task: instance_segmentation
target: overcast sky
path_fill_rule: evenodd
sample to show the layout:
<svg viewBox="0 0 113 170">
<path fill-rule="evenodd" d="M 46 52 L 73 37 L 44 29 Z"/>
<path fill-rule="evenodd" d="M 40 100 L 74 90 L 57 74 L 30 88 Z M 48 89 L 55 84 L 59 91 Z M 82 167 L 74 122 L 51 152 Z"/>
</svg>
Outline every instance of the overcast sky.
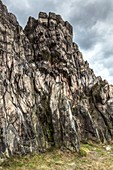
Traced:
<svg viewBox="0 0 113 170">
<path fill-rule="evenodd" d="M 80 49 L 83 54 L 85 61 L 86 59 L 90 63 L 90 67 L 93 68 L 94 71 L 97 76 L 99 75 L 103 77 L 102 78 L 107 80 L 108 82 L 113 84 L 113 0 L 86 0 L 88 1 L 82 0 L 67 0 L 63 1 L 59 0 L 2 0 L 9 10 L 10 11 L 16 15 L 18 20 L 20 24 L 24 27 L 26 23 L 29 16 L 33 16 L 37 19 L 39 11 L 51 12 L 49 11 L 54 12 L 61 15 L 64 20 L 68 20 L 73 26 L 74 30 L 74 36 L 73 41 L 74 41 L 78 44 Z"/>
</svg>

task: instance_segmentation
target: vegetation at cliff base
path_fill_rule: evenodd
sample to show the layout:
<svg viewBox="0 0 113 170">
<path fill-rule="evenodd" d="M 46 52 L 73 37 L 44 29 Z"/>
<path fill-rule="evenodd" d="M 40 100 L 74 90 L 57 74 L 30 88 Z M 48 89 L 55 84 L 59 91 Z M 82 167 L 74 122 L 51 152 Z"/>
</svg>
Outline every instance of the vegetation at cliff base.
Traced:
<svg viewBox="0 0 113 170">
<path fill-rule="evenodd" d="M 81 149 L 79 154 L 70 152 L 71 151 L 63 151 L 56 149 L 51 150 L 44 153 L 37 154 L 33 154 L 22 157 L 13 157 L 1 164 L 0 169 L 5 170 L 113 170 L 113 146 L 104 145 L 92 144 L 81 144 Z"/>
</svg>

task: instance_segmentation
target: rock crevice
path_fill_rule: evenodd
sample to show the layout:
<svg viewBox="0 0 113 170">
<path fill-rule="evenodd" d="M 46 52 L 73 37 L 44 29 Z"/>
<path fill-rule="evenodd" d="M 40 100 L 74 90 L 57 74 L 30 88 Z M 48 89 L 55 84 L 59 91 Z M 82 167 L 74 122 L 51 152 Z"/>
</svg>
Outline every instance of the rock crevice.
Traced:
<svg viewBox="0 0 113 170">
<path fill-rule="evenodd" d="M 67 21 L 65 22 L 60 16 L 50 12 L 48 16 L 45 12 L 39 12 L 39 18 L 36 19 L 30 16 L 24 31 L 17 21 L 15 16 L 7 11 L 7 9 L 0 0 L 0 78 L 0 155 L 5 154 L 8 156 L 15 154 L 24 154 L 35 151 L 43 151 L 51 147 L 66 148 L 73 151 L 75 150 L 79 152 L 81 141 L 87 142 L 89 140 L 97 142 L 108 142 L 112 141 L 113 135 L 113 86 L 109 85 L 107 81 L 101 79 L 101 77 L 96 77 L 93 71 L 89 66 L 88 62 L 83 60 L 83 57 L 76 43 L 73 42 L 73 28 Z"/>
</svg>

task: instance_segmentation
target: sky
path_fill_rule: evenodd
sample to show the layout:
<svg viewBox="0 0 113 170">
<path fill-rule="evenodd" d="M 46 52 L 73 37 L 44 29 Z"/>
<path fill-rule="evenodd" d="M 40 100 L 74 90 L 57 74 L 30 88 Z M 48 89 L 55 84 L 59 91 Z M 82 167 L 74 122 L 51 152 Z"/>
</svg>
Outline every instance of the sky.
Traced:
<svg viewBox="0 0 113 170">
<path fill-rule="evenodd" d="M 86 0 L 88 1 L 82 0 L 64 0 L 66 1 L 60 0 L 2 0 L 4 4 L 8 7 L 9 11 L 15 14 L 21 26 L 25 26 L 27 22 L 29 16 L 34 16 L 32 17 L 38 18 L 38 14 L 40 11 L 49 12 L 54 12 L 61 15 L 63 19 L 69 21 L 73 27 L 74 31 L 73 41 L 77 43 L 79 46 L 79 48 L 83 55 L 84 60 L 88 61 L 91 68 L 93 68 L 94 72 L 95 72 L 96 76 L 100 76 L 104 79 L 105 79 L 111 84 L 113 84 L 113 0 Z"/>
</svg>

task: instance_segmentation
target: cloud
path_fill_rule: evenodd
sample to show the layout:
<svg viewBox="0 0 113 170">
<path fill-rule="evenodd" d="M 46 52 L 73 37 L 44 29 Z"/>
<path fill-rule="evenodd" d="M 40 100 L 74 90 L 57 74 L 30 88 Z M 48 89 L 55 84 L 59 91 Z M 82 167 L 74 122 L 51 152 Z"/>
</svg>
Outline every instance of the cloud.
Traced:
<svg viewBox="0 0 113 170">
<path fill-rule="evenodd" d="M 29 16 L 33 16 L 33 17 L 37 18 L 40 11 L 44 11 L 48 13 L 50 11 L 52 11 L 61 15 L 65 19 L 63 20 L 67 20 L 73 25 L 74 29 L 74 40 L 79 46 L 81 51 L 82 51 L 84 58 L 85 59 L 90 63 L 90 65 L 94 70 L 96 74 L 101 76 L 105 79 L 106 79 L 111 83 L 113 83 L 113 71 L 112 67 L 113 63 L 113 12 L 113 1 L 111 0 L 92 0 L 94 1 L 88 0 L 87 1 L 81 0 L 67 0 L 63 1 L 57 0 L 47 0 L 43 2 L 40 0 L 3 0 L 4 3 L 8 6 L 9 10 L 13 12 L 17 17 L 20 24 L 24 27 L 27 21 Z"/>
<path fill-rule="evenodd" d="M 87 1 L 84 3 L 83 4 L 83 0 L 79 0 L 79 1 L 72 3 L 72 9 L 71 11 L 72 15 L 70 15 L 70 19 L 71 21 L 74 25 L 75 31 L 78 32 L 76 39 L 81 45 L 82 43 L 82 48 L 91 48 L 97 41 L 101 41 L 102 36 L 104 31 L 106 31 L 106 23 L 109 27 L 109 25 L 113 24 L 113 19 L 112 21 L 113 16 L 113 12 L 110 11 L 113 11 L 113 4 L 112 0 L 101 0 Z M 89 41 L 89 45 L 87 42 L 87 41 Z M 84 41 L 86 40 L 86 44 Z"/>
<path fill-rule="evenodd" d="M 66 7 L 65 6 L 65 3 L 66 1 L 61 2 L 56 0 L 48 0 L 43 3 L 42 0 L 15 0 L 17 1 L 9 0 L 3 0 L 3 1 L 7 6 L 9 10 L 10 11 L 11 11 L 16 15 L 18 20 L 19 20 L 20 25 L 25 26 L 29 16 L 32 16 L 36 18 L 38 17 L 38 13 L 41 11 L 47 12 L 47 13 L 51 11 L 52 13 L 52 11 L 57 13 L 61 13 L 62 15 L 62 8 Z"/>
<path fill-rule="evenodd" d="M 83 0 L 78 0 L 77 2 L 73 2 L 71 11 L 72 15 L 71 14 L 69 18 L 74 25 L 74 30 L 77 34 L 74 36 L 74 40 L 78 43 L 81 49 L 83 52 L 85 60 L 86 58 L 89 62 L 91 67 L 93 68 L 96 75 L 100 75 L 105 79 L 106 79 L 111 83 L 113 83 L 113 71 L 112 67 L 113 63 L 113 42 L 112 44 L 113 36 L 113 1 L 111 0 L 103 0 L 85 1 L 83 4 Z"/>
</svg>

